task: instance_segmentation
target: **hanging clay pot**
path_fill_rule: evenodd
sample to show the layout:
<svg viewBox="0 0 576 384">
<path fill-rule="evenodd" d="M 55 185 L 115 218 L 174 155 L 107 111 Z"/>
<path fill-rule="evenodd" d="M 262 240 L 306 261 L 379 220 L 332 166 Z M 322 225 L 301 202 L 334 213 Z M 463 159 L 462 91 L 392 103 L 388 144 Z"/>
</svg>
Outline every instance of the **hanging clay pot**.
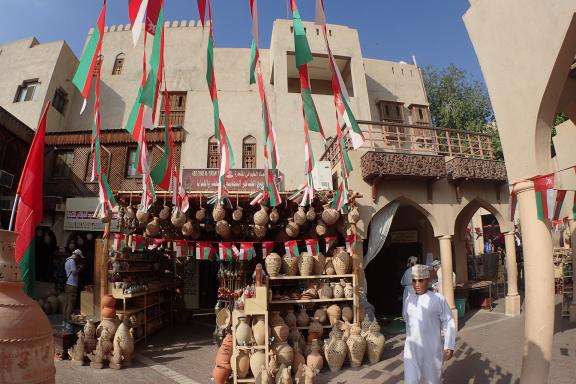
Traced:
<svg viewBox="0 0 576 384">
<path fill-rule="evenodd" d="M 149 218 L 149 212 L 147 211 L 143 211 L 141 207 L 136 213 L 136 217 L 137 219 L 140 224 L 144 224 L 148 222 Z"/>
<path fill-rule="evenodd" d="M 307 252 L 302 252 L 299 258 L 297 258 L 298 260 L 298 268 L 301 276 L 311 276 L 314 270 L 314 258 Z"/>
<path fill-rule="evenodd" d="M 306 222 L 306 214 L 305 210 L 303 206 L 299 206 L 298 209 L 298 211 L 294 214 L 293 219 L 296 224 L 300 226 L 304 225 Z"/>
<path fill-rule="evenodd" d="M 329 318 L 330 324 L 330 325 L 334 325 L 337 321 L 341 319 L 341 308 L 336 304 L 332 304 L 326 309 Z"/>
<path fill-rule="evenodd" d="M 269 219 L 267 209 L 265 206 L 261 206 L 259 212 L 258 210 L 255 214 L 254 212 L 253 220 L 256 225 L 264 226 L 268 223 Z"/>
<path fill-rule="evenodd" d="M 161 220 L 167 220 L 170 216 L 170 207 L 164 205 L 162 209 L 160 211 L 158 215 L 158 216 L 160 219 Z"/>
<path fill-rule="evenodd" d="M 254 377 L 261 371 L 261 367 L 266 365 L 266 356 L 264 351 L 262 350 L 257 350 L 251 354 L 250 359 L 250 369 Z"/>
<path fill-rule="evenodd" d="M 297 325 L 300 327 L 305 327 L 309 325 L 310 319 L 305 309 L 303 307 L 299 312 L 297 318 Z"/>
<path fill-rule="evenodd" d="M 131 207 L 133 206 L 128 206 L 125 211 L 125 217 L 131 220 L 132 219 L 135 217 L 135 213 L 133 208 Z"/>
<path fill-rule="evenodd" d="M 282 342 L 287 341 L 289 333 L 289 327 L 281 316 L 279 311 L 272 311 L 272 316 L 271 314 L 270 321 L 271 333 L 275 340 L 275 341 Z"/>
<path fill-rule="evenodd" d="M 290 237 L 293 238 L 298 236 L 300 232 L 300 227 L 294 222 L 293 218 L 289 218 L 285 230 L 286 234 Z"/>
<path fill-rule="evenodd" d="M 320 300 L 321 299 L 329 299 L 333 298 L 333 294 L 332 289 L 328 283 L 329 282 L 324 282 L 318 292 Z"/>
<path fill-rule="evenodd" d="M 331 287 L 333 292 L 333 297 L 336 298 L 344 298 L 344 288 L 341 284 L 332 282 L 334 283 L 331 283 Z"/>
<path fill-rule="evenodd" d="M 232 361 L 234 362 L 233 371 L 235 368 L 236 374 L 238 379 L 243 379 L 247 377 L 250 370 L 250 356 L 246 350 L 238 350 L 237 355 L 232 357 Z"/>
<path fill-rule="evenodd" d="M 345 247 L 338 247 L 334 252 L 333 260 L 332 260 L 336 274 L 340 275 L 347 274 L 350 268 L 351 258 L 349 254 L 345 251 Z"/>
<path fill-rule="evenodd" d="M 342 320 L 349 323 L 353 323 L 353 311 L 351 307 L 347 305 L 346 305 L 342 307 L 341 312 Z"/>
<path fill-rule="evenodd" d="M 279 273 L 282 265 L 282 258 L 277 253 L 273 252 L 272 252 L 265 258 L 265 262 L 266 270 L 269 276 L 274 277 L 278 276 Z"/>
<path fill-rule="evenodd" d="M 328 225 L 335 225 L 338 220 L 340 216 L 340 214 L 336 209 L 332 208 L 327 205 L 325 205 L 321 216 L 323 221 Z"/>
<path fill-rule="evenodd" d="M 278 363 L 283 364 L 287 366 L 291 366 L 294 358 L 294 352 L 292 347 L 286 342 L 282 342 L 275 344 L 274 348 L 278 361 Z"/>
<path fill-rule="evenodd" d="M 347 347 L 346 343 L 342 339 L 342 332 L 339 330 L 337 325 L 335 325 L 330 333 L 328 341 L 325 342 L 325 347 L 324 352 L 327 363 L 331 372 L 336 372 L 340 370 L 346 357 L 347 351 Z"/>
<path fill-rule="evenodd" d="M 174 207 L 171 218 L 171 222 L 176 228 L 180 228 L 183 226 L 186 221 L 186 215 L 181 211 L 179 207 Z"/>
<path fill-rule="evenodd" d="M 354 290 L 352 284 L 353 283 L 347 282 L 345 287 L 344 288 L 344 294 L 345 298 L 353 298 Z"/>
<path fill-rule="evenodd" d="M 325 306 L 322 307 L 317 309 L 316 310 L 314 314 L 314 318 L 318 319 L 318 321 L 322 324 L 326 324 L 328 321 L 328 319 Z"/>
<path fill-rule="evenodd" d="M 351 329 L 351 334 L 347 341 L 348 351 L 347 357 L 351 367 L 356 368 L 361 367 L 363 360 L 366 349 L 366 341 L 360 334 L 361 331 L 359 326 L 354 325 Z"/>
<path fill-rule="evenodd" d="M 195 217 L 197 221 L 202 221 L 205 219 L 206 215 L 206 209 L 203 207 L 201 207 L 196 211 L 195 216 Z"/>
<path fill-rule="evenodd" d="M 257 239 L 261 239 L 262 238 L 266 235 L 267 229 L 267 227 L 266 226 L 254 225 L 254 235 Z"/>
<path fill-rule="evenodd" d="M 227 221 L 222 219 L 216 223 L 216 233 L 222 237 L 223 239 L 227 239 L 230 237 L 231 233 L 230 225 Z"/>
<path fill-rule="evenodd" d="M 269 215 L 269 219 L 272 224 L 276 224 L 278 222 L 279 218 L 279 214 L 276 208 L 277 207 L 273 207 L 270 214 Z"/>
<path fill-rule="evenodd" d="M 315 231 L 318 236 L 324 236 L 327 234 L 328 230 L 327 226 L 326 225 L 322 220 L 318 220 L 315 227 Z"/>
<path fill-rule="evenodd" d="M 360 213 L 357 207 L 358 206 L 354 206 L 348 214 L 348 220 L 351 224 L 355 224 L 359 221 L 360 217 Z"/>
<path fill-rule="evenodd" d="M 325 269 L 326 260 L 325 256 L 321 253 L 317 253 L 317 254 L 313 256 L 314 262 L 314 275 L 320 276 L 319 275 L 324 275 L 324 267 Z"/>
<path fill-rule="evenodd" d="M 191 238 L 195 240 L 199 239 L 201 236 L 201 231 L 200 226 L 198 222 L 193 222 L 192 225 L 192 232 L 190 235 Z"/>
<path fill-rule="evenodd" d="M 318 372 L 322 369 L 323 365 L 323 359 L 320 353 L 320 347 L 317 339 L 314 339 L 311 344 L 311 351 L 306 358 L 306 362 L 307 366 L 316 372 Z"/>
<path fill-rule="evenodd" d="M 327 257 L 326 260 L 325 268 L 324 269 L 324 273 L 327 275 L 335 275 L 336 273 L 333 263 L 333 258 L 331 257 Z"/>
<path fill-rule="evenodd" d="M 152 221 L 146 225 L 146 231 L 145 231 L 147 236 L 152 237 L 157 236 L 160 232 L 160 220 L 158 217 L 154 217 Z"/>
<path fill-rule="evenodd" d="M 232 216 L 232 217 L 234 221 L 238 221 L 242 220 L 243 214 L 243 208 L 239 206 L 233 211 Z"/>
<path fill-rule="evenodd" d="M 294 349 L 294 354 L 292 366 L 292 374 L 296 374 L 297 371 L 301 364 L 306 364 L 306 359 L 303 355 L 300 346 L 300 341 L 299 343 L 298 341 L 294 343 L 293 351 Z"/>
<path fill-rule="evenodd" d="M 247 318 L 244 316 L 238 317 L 239 322 L 236 328 L 235 337 L 236 335 L 236 341 L 237 345 L 242 346 L 246 346 L 250 344 L 253 336 L 251 327 L 247 324 Z"/>
<path fill-rule="evenodd" d="M 284 319 L 285 322 L 288 327 L 291 328 L 296 327 L 297 321 L 297 319 L 293 309 L 289 309 Z"/>
<path fill-rule="evenodd" d="M 313 206 L 310 206 L 306 214 L 306 217 L 307 221 L 313 221 L 315 220 L 317 215 L 316 214 L 315 210 Z"/>
<path fill-rule="evenodd" d="M 365 337 L 367 345 L 367 353 L 370 364 L 376 364 L 381 360 L 382 354 L 384 350 L 385 344 L 385 337 L 381 334 L 380 330 L 380 326 L 375 319 L 370 326 L 368 333 Z"/>
<path fill-rule="evenodd" d="M 217 222 L 225 219 L 226 213 L 225 209 L 220 204 L 216 204 L 212 212 L 212 216 L 215 222 Z"/>
<path fill-rule="evenodd" d="M 298 258 L 296 257 L 291 256 L 290 254 L 287 254 L 283 257 L 282 262 L 282 267 L 285 275 L 290 276 L 296 276 L 298 273 Z"/>
<path fill-rule="evenodd" d="M 192 234 L 193 230 L 193 225 L 191 220 L 190 219 L 182 226 L 181 231 L 184 236 L 189 236 Z"/>
</svg>

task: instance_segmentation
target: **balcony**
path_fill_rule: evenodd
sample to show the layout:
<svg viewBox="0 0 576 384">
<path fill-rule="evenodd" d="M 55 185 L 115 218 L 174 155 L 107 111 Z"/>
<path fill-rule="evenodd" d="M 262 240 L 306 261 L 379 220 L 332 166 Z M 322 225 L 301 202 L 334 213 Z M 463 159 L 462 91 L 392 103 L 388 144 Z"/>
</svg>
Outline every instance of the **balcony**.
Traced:
<svg viewBox="0 0 576 384">
<path fill-rule="evenodd" d="M 405 177 L 423 179 L 447 177 L 452 181 L 472 180 L 481 181 L 506 182 L 506 176 L 504 163 L 495 159 L 491 135 L 452 129 L 386 122 L 358 121 L 366 140 L 362 148 L 366 152 L 361 159 L 362 178 L 371 185 L 376 178 L 389 177 Z M 333 168 L 339 162 L 340 156 L 336 139 L 334 139 L 320 160 L 330 161 Z M 349 148 L 351 147 L 347 131 L 345 137 Z"/>
</svg>

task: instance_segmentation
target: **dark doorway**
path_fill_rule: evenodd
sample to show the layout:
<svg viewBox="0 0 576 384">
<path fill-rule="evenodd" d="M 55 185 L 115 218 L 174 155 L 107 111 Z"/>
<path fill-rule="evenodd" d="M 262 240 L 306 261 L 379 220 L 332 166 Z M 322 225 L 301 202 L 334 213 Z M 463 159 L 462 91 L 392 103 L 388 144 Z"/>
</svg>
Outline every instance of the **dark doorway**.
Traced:
<svg viewBox="0 0 576 384">
<path fill-rule="evenodd" d="M 218 272 L 219 263 L 214 261 L 201 261 L 198 263 L 199 271 L 199 307 L 204 309 L 207 308 L 214 308 L 217 302 L 218 284 L 217 272 Z"/>
</svg>

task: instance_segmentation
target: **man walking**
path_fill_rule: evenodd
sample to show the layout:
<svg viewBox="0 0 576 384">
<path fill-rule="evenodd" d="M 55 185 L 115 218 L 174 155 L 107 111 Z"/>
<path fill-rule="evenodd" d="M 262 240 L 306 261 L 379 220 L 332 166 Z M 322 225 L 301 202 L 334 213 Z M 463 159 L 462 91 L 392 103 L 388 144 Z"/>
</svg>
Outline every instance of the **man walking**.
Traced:
<svg viewBox="0 0 576 384">
<path fill-rule="evenodd" d="M 76 302 L 78 285 L 78 281 L 79 267 L 77 262 L 80 258 L 84 258 L 82 251 L 79 248 L 73 251 L 71 256 L 66 259 L 64 267 L 66 275 L 65 292 L 65 298 L 63 312 L 63 320 L 65 328 L 71 328 L 69 324 L 70 318 Z"/>
<path fill-rule="evenodd" d="M 441 294 L 428 291 L 428 286 L 430 275 L 429 267 L 418 264 L 412 267 L 412 281 L 414 292 L 409 292 L 403 314 L 406 324 L 406 338 L 404 350 L 404 368 L 406 384 L 440 384 L 441 380 L 442 361 L 451 359 L 455 348 L 455 323 L 449 305 Z M 444 334 L 444 344 L 442 347 L 441 330 Z"/>
</svg>

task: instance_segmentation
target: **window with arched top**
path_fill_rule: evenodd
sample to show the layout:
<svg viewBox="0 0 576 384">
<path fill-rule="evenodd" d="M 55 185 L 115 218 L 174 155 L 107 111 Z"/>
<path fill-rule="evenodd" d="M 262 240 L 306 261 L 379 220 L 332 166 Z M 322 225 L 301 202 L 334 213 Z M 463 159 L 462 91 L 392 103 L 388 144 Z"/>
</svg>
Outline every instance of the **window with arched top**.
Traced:
<svg viewBox="0 0 576 384">
<path fill-rule="evenodd" d="M 113 68 L 112 75 L 120 75 L 122 71 L 123 65 L 125 58 L 125 54 L 123 53 L 121 53 L 116 56 L 116 57 Z"/>
<path fill-rule="evenodd" d="M 242 168 L 256 168 L 256 163 L 257 159 L 256 154 L 256 140 L 253 136 L 249 135 L 243 139 L 242 156 Z"/>
<path fill-rule="evenodd" d="M 218 168 L 220 163 L 220 157 L 219 153 L 218 142 L 215 136 L 211 136 L 208 141 L 208 149 L 207 164 L 207 168 Z"/>
</svg>

